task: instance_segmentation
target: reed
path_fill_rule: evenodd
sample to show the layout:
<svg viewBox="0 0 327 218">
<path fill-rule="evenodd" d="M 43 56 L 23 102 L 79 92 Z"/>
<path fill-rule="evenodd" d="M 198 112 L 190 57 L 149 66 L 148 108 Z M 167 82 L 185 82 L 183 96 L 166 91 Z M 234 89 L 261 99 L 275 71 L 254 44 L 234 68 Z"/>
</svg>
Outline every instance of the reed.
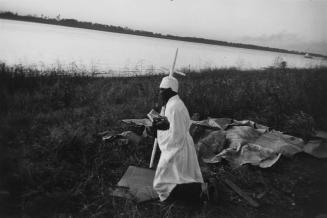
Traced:
<svg viewBox="0 0 327 218">
<path fill-rule="evenodd" d="M 128 203 L 118 203 L 108 196 L 108 187 L 115 185 L 128 165 L 134 164 L 147 167 L 150 155 L 152 143 L 146 143 L 132 151 L 109 143 L 105 144 L 98 138 L 97 133 L 108 129 L 119 132 L 125 128 L 118 121 L 125 118 L 143 118 L 158 102 L 158 86 L 162 76 L 158 75 L 127 77 L 102 77 L 84 76 L 83 72 L 72 74 L 68 71 L 60 70 L 39 71 L 21 66 L 11 67 L 0 64 L 0 159 L 1 173 L 0 190 L 6 190 L 11 194 L 3 206 L 6 215 L 21 213 L 34 217 L 47 216 L 51 214 L 74 214 L 79 216 L 92 217 L 115 216 L 137 217 L 168 216 L 171 212 L 171 208 L 145 208 Z M 314 128 L 327 130 L 327 68 L 305 69 L 272 69 L 244 71 L 234 69 L 207 69 L 199 73 L 189 72 L 186 77 L 179 77 L 180 85 L 180 95 L 191 113 L 200 113 L 202 119 L 209 117 L 229 117 L 240 120 L 249 119 L 304 138 L 309 136 Z"/>
</svg>

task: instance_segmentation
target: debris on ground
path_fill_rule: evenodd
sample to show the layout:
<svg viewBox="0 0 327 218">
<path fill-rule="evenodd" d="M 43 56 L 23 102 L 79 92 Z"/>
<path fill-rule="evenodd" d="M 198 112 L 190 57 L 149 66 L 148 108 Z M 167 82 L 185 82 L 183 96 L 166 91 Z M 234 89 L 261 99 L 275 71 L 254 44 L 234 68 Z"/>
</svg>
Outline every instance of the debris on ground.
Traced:
<svg viewBox="0 0 327 218">
<path fill-rule="evenodd" d="M 221 162 L 223 158 L 228 161 L 232 166 L 237 167 L 246 164 L 250 164 L 264 168 L 270 167 L 278 161 L 281 155 L 289 157 L 301 152 L 305 152 L 318 158 L 327 158 L 327 138 L 325 133 L 320 131 L 309 140 L 305 142 L 303 139 L 274 130 L 268 127 L 249 120 L 238 121 L 230 118 L 209 118 L 201 121 L 193 121 L 190 131 L 195 143 L 196 149 L 200 158 L 206 163 L 216 163 Z M 132 123 L 136 125 L 143 125 L 148 126 L 148 119 L 131 119 L 122 121 L 126 123 Z"/>
<path fill-rule="evenodd" d="M 317 190 L 322 190 L 324 179 L 318 178 L 315 174 L 322 174 L 323 168 L 327 168 L 327 163 L 318 169 L 319 164 L 315 158 L 326 158 L 326 149 L 327 133 L 320 131 L 307 140 L 280 132 L 248 120 L 240 121 L 227 118 L 208 118 L 207 120 L 193 121 L 190 131 L 195 143 L 204 179 L 207 184 L 209 198 L 217 210 L 232 208 L 237 205 L 240 217 L 242 212 L 249 214 L 257 214 L 256 208 L 260 207 L 264 211 L 269 208 L 269 214 L 265 213 L 264 217 L 278 217 L 281 209 L 287 214 L 291 213 L 300 217 L 311 216 L 319 212 L 325 212 L 323 206 L 318 203 L 314 206 L 307 204 L 309 198 L 316 202 L 322 202 L 325 198 L 323 193 L 313 193 L 309 186 L 318 185 Z M 132 166 L 129 166 L 126 172 L 113 190 L 117 193 L 125 193 L 125 198 L 132 199 L 137 202 L 143 202 L 136 192 L 144 193 L 140 187 L 130 189 L 130 184 L 122 183 Z M 136 141 L 140 144 L 146 142 L 150 145 L 149 138 L 153 140 L 146 132 L 148 125 L 146 119 L 123 120 L 139 133 Z M 130 139 L 129 134 L 124 133 L 110 139 Z M 148 192 L 152 194 L 152 180 L 148 179 Z M 131 147 L 135 148 L 135 143 L 128 143 Z M 155 199 L 155 196 L 148 195 L 149 199 Z M 218 212 L 224 215 L 224 210 Z"/>
</svg>

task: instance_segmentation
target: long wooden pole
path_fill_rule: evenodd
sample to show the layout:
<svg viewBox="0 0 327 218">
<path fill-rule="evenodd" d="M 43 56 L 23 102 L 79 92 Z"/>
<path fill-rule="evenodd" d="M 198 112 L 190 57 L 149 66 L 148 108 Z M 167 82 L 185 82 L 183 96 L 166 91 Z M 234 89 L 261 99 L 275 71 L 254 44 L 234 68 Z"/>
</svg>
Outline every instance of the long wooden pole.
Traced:
<svg viewBox="0 0 327 218">
<path fill-rule="evenodd" d="M 153 166 L 154 159 L 158 145 L 158 141 L 157 138 L 155 138 L 152 151 L 151 156 L 151 158 L 149 168 L 152 168 Z M 177 47 L 175 54 L 172 66 L 170 71 L 169 76 L 173 76 L 174 71 L 177 58 L 178 53 L 178 49 Z M 164 110 L 165 110 L 163 106 L 160 113 L 160 115 L 164 116 Z"/>
<path fill-rule="evenodd" d="M 169 76 L 173 76 L 174 71 L 176 63 L 176 61 L 178 53 L 178 49 L 177 47 L 175 54 L 172 66 L 170 71 Z"/>
<path fill-rule="evenodd" d="M 153 147 L 151 157 L 149 168 L 152 168 L 153 166 L 154 159 L 156 152 L 158 144 L 158 141 L 156 137 L 153 145 Z"/>
<path fill-rule="evenodd" d="M 155 138 L 152 151 L 150 163 L 149 168 L 152 168 L 153 166 L 153 164 L 156 152 L 158 146 L 158 142 L 157 138 Z M 165 111 L 165 107 L 164 105 L 161 109 L 160 114 L 162 116 L 164 116 Z"/>
</svg>

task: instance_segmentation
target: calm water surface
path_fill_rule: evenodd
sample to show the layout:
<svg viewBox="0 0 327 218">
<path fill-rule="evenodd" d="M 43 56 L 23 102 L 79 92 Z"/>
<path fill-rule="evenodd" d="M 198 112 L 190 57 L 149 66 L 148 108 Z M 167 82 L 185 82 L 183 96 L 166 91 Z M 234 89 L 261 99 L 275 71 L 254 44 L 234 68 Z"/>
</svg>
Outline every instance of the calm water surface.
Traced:
<svg viewBox="0 0 327 218">
<path fill-rule="evenodd" d="M 202 44 L 138 36 L 82 29 L 35 23 L 6 20 L 0 19 L 0 60 L 10 65 L 21 64 L 40 68 L 61 67 L 68 68 L 107 71 L 111 70 L 122 74 L 131 72 L 142 73 L 151 71 L 158 72 L 164 68 L 170 67 L 176 47 L 180 49 L 176 67 L 180 69 L 185 68 L 189 68 L 197 70 L 204 68 L 212 68 L 235 67 L 243 69 L 261 68 L 273 65 L 277 58 L 281 58 L 286 61 L 289 67 L 308 68 L 322 65 L 327 66 L 327 61 L 320 58 L 307 59 L 301 55 L 297 55 L 263 51 Z"/>
</svg>

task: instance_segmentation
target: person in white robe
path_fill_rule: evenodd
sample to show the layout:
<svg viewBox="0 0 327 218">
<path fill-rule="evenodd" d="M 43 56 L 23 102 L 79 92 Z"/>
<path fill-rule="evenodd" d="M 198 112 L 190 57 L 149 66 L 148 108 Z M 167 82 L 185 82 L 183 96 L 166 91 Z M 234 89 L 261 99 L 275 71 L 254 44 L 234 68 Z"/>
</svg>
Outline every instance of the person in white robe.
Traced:
<svg viewBox="0 0 327 218">
<path fill-rule="evenodd" d="M 157 130 L 157 138 L 161 154 L 156 171 L 153 185 L 154 189 L 158 194 L 161 201 L 164 201 L 172 197 L 179 199 L 183 199 L 184 198 L 190 200 L 194 197 L 194 199 L 200 199 L 201 183 L 203 183 L 203 178 L 201 173 L 193 140 L 189 132 L 191 122 L 188 110 L 178 95 L 178 83 L 177 79 L 171 76 L 167 76 L 162 79 L 160 86 L 160 94 L 164 103 L 161 114 L 167 118 L 166 121 L 162 121 L 155 120 L 153 125 Z"/>
</svg>

